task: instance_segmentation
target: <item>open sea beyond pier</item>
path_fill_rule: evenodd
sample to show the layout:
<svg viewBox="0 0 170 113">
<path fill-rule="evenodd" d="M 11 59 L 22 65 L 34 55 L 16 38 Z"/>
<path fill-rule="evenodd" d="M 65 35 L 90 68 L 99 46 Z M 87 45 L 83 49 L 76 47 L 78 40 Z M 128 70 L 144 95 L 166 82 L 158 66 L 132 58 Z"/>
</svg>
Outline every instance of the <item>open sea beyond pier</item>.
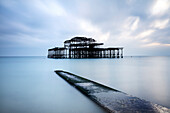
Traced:
<svg viewBox="0 0 170 113">
<path fill-rule="evenodd" d="M 63 70 L 80 75 L 84 77 L 103 84 L 110 87 L 117 89 L 126 93 L 152 102 L 166 107 L 170 109 L 170 94 L 170 57 L 126 57 L 118 59 L 112 59 L 108 58 L 102 59 L 51 59 L 44 57 L 0 57 L 0 112 L 5 113 L 69 113 L 105 113 L 104 109 L 103 109 L 88 98 L 82 94 L 70 85 L 68 84 L 61 78 L 55 74 L 54 70 Z"/>
</svg>

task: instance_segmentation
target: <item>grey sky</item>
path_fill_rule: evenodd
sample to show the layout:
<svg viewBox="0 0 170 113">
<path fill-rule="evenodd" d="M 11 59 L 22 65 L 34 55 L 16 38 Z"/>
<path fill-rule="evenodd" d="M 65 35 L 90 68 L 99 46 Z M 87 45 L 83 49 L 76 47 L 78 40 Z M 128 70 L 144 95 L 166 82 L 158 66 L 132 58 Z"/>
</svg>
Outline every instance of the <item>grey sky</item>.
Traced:
<svg viewBox="0 0 170 113">
<path fill-rule="evenodd" d="M 170 0 L 1 0 L 0 3 L 0 56 L 12 55 L 14 56 L 23 55 L 25 56 L 30 55 L 47 55 L 47 49 L 52 47 L 59 46 L 63 46 L 63 42 L 67 39 L 69 39 L 75 36 L 82 36 L 91 37 L 95 39 L 99 42 L 104 42 L 106 47 L 111 46 L 123 46 L 124 48 L 125 55 L 150 55 L 170 55 Z"/>
</svg>

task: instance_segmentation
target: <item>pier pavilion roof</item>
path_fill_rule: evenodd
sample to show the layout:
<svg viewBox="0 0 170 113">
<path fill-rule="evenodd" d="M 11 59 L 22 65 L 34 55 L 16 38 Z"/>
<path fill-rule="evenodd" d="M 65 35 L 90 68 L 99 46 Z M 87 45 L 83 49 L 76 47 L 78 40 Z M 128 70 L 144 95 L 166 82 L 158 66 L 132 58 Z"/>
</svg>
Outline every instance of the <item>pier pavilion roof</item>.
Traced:
<svg viewBox="0 0 170 113">
<path fill-rule="evenodd" d="M 64 43 L 79 42 L 96 42 L 96 40 L 91 38 L 81 37 L 75 37 L 69 40 L 66 40 Z"/>
<path fill-rule="evenodd" d="M 74 47 L 79 46 L 89 46 L 93 47 L 96 46 L 103 45 L 103 43 L 88 43 L 90 44 L 85 43 L 82 43 L 78 44 L 72 44 L 68 45 L 71 47 L 72 46 L 76 46 Z"/>
<path fill-rule="evenodd" d="M 53 48 L 47 50 L 49 51 L 53 51 L 58 50 L 65 50 L 67 48 L 61 47 L 57 47 Z"/>
</svg>

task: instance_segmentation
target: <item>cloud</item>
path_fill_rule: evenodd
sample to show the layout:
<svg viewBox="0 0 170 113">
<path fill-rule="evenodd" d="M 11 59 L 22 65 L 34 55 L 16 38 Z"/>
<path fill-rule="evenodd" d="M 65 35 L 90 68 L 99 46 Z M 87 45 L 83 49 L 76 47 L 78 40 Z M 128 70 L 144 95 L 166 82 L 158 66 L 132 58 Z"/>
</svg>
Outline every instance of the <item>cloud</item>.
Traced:
<svg viewBox="0 0 170 113">
<path fill-rule="evenodd" d="M 149 36 L 155 32 L 155 30 L 151 29 L 144 31 L 140 33 L 135 37 L 137 38 L 143 38 Z"/>
<path fill-rule="evenodd" d="M 1 36 L 0 41 L 14 42 L 18 45 L 16 46 L 21 46 L 19 47 L 24 46 L 28 46 L 26 47 L 31 46 L 33 47 L 42 45 L 48 43 L 48 40 L 43 39 L 36 36 L 30 35 L 19 33 L 15 35 L 12 35 L 8 34 L 10 35 L 5 35 Z M 4 36 L 5 38 L 6 39 L 3 38 Z"/>
<path fill-rule="evenodd" d="M 162 29 L 166 28 L 168 24 L 170 19 L 166 19 L 164 20 L 157 20 L 152 23 L 151 24 L 150 26 L 154 28 L 161 29 Z"/>
<path fill-rule="evenodd" d="M 167 12 L 170 7 L 170 1 L 168 0 L 156 0 L 151 9 L 151 14 L 155 16 L 161 16 Z"/>
<path fill-rule="evenodd" d="M 66 12 L 62 6 L 56 1 L 52 0 L 48 1 L 37 0 L 33 2 L 35 3 L 33 4 L 35 8 L 39 9 L 40 12 L 43 13 L 41 12 L 48 14 L 46 15 L 58 16 L 62 16 L 66 15 Z"/>
<path fill-rule="evenodd" d="M 63 41 L 67 39 L 71 38 L 75 36 L 82 36 L 91 37 L 95 39 L 100 42 L 104 42 L 106 46 L 124 46 L 126 49 L 125 54 L 129 53 L 128 51 L 138 52 L 137 49 L 132 48 L 139 48 L 144 51 L 151 47 L 162 47 L 162 44 L 167 47 L 166 45 L 170 44 L 170 35 L 169 28 L 170 30 L 169 19 L 169 1 L 165 0 L 158 0 L 140 1 L 132 0 L 120 1 L 110 0 L 106 1 L 102 0 L 87 0 L 83 1 L 75 0 L 70 1 L 66 0 L 24 0 L 26 1 L 19 0 L 15 1 L 11 0 L 0 0 L 0 7 L 1 8 L 0 15 L 0 44 L 3 45 L 8 45 L 9 49 L 11 46 L 10 45 L 16 46 L 20 45 L 23 48 L 29 46 L 31 51 L 37 47 L 49 48 L 56 46 L 63 46 Z"/>
<path fill-rule="evenodd" d="M 143 45 L 143 47 L 147 47 L 156 46 L 170 46 L 170 44 L 164 44 L 156 42 L 152 43 L 151 43 Z"/>
<path fill-rule="evenodd" d="M 84 20 L 78 20 L 80 21 L 80 25 L 83 31 L 85 31 L 89 34 L 94 37 L 99 41 L 102 42 L 106 42 L 108 39 L 110 35 L 110 33 L 109 32 L 105 33 L 103 33 L 101 29 L 93 25 L 89 22 Z"/>
<path fill-rule="evenodd" d="M 137 29 L 138 28 L 138 24 L 140 20 L 140 18 L 139 17 L 131 16 L 127 18 L 125 22 L 124 27 L 125 29 L 129 29 L 133 31 Z"/>
</svg>

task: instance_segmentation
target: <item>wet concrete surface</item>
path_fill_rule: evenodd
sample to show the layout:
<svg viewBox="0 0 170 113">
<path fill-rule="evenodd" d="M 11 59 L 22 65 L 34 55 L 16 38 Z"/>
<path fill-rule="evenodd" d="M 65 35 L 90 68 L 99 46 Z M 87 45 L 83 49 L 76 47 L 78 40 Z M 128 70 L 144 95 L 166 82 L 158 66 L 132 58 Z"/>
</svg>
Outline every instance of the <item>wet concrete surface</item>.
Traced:
<svg viewBox="0 0 170 113">
<path fill-rule="evenodd" d="M 132 96 L 120 91 L 109 87 L 87 79 L 76 75 L 71 73 L 60 70 L 56 70 L 55 72 L 62 78 L 68 82 L 70 84 L 76 88 L 85 95 L 102 107 L 107 111 L 112 113 L 116 112 L 123 113 L 170 113 L 170 109 L 167 108 L 150 102 L 139 98 L 137 97 Z"/>
</svg>

